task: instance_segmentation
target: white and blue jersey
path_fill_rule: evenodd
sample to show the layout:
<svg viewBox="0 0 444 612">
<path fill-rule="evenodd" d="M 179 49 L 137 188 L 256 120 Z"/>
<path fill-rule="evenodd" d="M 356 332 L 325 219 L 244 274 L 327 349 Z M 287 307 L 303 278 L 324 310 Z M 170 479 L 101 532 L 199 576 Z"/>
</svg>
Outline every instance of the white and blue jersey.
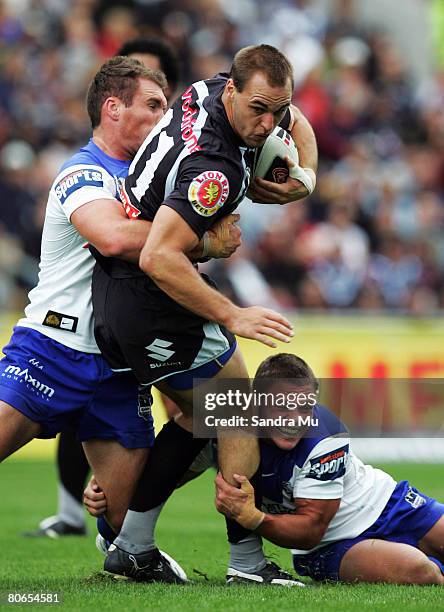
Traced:
<svg viewBox="0 0 444 612">
<path fill-rule="evenodd" d="M 137 382 L 131 373 L 116 376 L 100 353 L 94 338 L 91 286 L 92 273 L 95 262 L 83 238 L 71 222 L 71 214 L 83 205 L 99 200 L 113 200 L 118 207 L 119 182 L 126 176 L 130 162 L 109 157 L 91 140 L 64 164 L 50 190 L 42 237 L 40 270 L 38 284 L 29 294 L 30 303 L 25 310 L 25 317 L 20 319 L 9 343 L 3 350 L 5 356 L 0 362 L 0 398 L 41 426 L 41 437 L 53 437 L 68 426 L 77 428 L 79 439 L 83 441 L 93 438 L 112 439 L 129 448 L 149 446 L 154 441 L 149 392 L 139 395 Z"/>
<path fill-rule="evenodd" d="M 263 485 L 263 510 L 270 513 L 290 513 L 296 511 L 294 500 L 300 499 L 341 499 L 340 507 L 330 523 L 319 546 L 335 541 L 358 536 L 378 518 L 394 491 L 396 483 L 390 475 L 369 465 L 364 465 L 351 450 L 347 430 L 344 424 L 326 408 L 318 405 L 314 408 L 313 415 L 320 425 L 310 428 L 310 437 L 303 438 L 292 451 L 285 451 L 265 443 L 261 444 L 262 477 Z M 309 551 L 294 550 L 294 554 L 305 554 Z"/>
<path fill-rule="evenodd" d="M 72 213 L 85 204 L 95 200 L 118 199 L 119 181 L 124 179 L 127 174 L 130 162 L 115 159 L 105 154 L 91 139 L 88 144 L 71 157 L 63 166 L 50 189 L 42 237 L 40 268 L 38 285 L 29 293 L 30 304 L 25 308 L 25 317 L 19 320 L 18 325 L 34 329 L 68 347 L 90 353 L 99 353 L 93 331 L 93 318 L 91 298 L 91 279 L 95 261 L 86 245 L 85 241 L 70 221 Z"/>
</svg>

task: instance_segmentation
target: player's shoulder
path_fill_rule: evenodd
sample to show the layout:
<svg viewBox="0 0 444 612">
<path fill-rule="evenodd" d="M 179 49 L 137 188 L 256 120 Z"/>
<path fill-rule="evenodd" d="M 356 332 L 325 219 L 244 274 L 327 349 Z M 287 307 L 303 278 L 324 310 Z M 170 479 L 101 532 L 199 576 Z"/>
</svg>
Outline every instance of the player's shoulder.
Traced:
<svg viewBox="0 0 444 612">
<path fill-rule="evenodd" d="M 334 450 L 335 445 L 339 449 L 348 444 L 348 430 L 344 423 L 330 410 L 326 407 L 317 403 L 313 411 L 313 423 L 311 427 L 292 452 L 294 462 L 301 467 L 309 457 L 324 449 Z"/>
</svg>

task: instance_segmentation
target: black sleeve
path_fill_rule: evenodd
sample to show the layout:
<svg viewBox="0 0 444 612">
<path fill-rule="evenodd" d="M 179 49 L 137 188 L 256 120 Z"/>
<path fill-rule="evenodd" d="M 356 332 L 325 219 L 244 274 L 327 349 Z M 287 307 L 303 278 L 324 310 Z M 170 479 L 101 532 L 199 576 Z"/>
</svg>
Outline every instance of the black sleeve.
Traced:
<svg viewBox="0 0 444 612">
<path fill-rule="evenodd" d="M 217 156 L 199 153 L 191 155 L 184 159 L 179 169 L 175 189 L 168 195 L 163 204 L 175 210 L 188 224 L 200 239 L 206 231 L 219 219 L 233 210 L 233 204 L 238 201 L 240 191 L 244 181 L 243 168 L 230 160 Z"/>
</svg>

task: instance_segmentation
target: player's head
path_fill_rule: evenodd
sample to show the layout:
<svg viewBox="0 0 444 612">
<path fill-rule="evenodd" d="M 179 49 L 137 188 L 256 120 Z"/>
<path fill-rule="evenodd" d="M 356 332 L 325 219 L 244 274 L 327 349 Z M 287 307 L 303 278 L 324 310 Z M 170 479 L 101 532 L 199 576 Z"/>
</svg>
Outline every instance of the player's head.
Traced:
<svg viewBox="0 0 444 612">
<path fill-rule="evenodd" d="M 178 59 L 172 48 L 165 42 L 159 38 L 155 37 L 138 37 L 129 40 L 120 48 L 116 55 L 127 56 L 137 59 L 149 68 L 156 70 L 160 70 L 165 74 L 168 84 L 165 93 L 168 100 L 174 93 L 177 87 L 179 80 L 179 64 Z"/>
<path fill-rule="evenodd" d="M 117 56 L 104 63 L 94 77 L 89 87 L 87 95 L 87 109 L 93 130 L 102 129 L 108 130 L 109 137 L 120 140 L 122 148 L 130 159 L 136 152 L 148 134 L 164 114 L 167 102 L 163 90 L 166 86 L 166 81 L 162 72 L 148 69 L 139 61 L 126 57 Z"/>
<path fill-rule="evenodd" d="M 257 393 L 267 393 L 269 398 L 264 416 L 275 418 L 282 417 L 282 421 L 291 421 L 291 425 L 278 425 L 270 431 L 270 440 L 281 449 L 288 450 L 294 448 L 309 427 L 298 422 L 299 417 L 303 421 L 312 416 L 313 407 L 316 403 L 319 384 L 317 378 L 308 364 L 298 356 L 288 353 L 280 353 L 264 360 L 260 365 L 256 373 L 253 383 L 253 387 Z"/>
<path fill-rule="evenodd" d="M 248 147 L 259 147 L 282 119 L 291 102 L 294 83 L 292 66 L 286 57 L 277 49 L 269 45 L 263 45 L 245 47 L 235 55 L 229 78 L 223 96 L 223 100 L 230 123 L 235 131 Z"/>
</svg>

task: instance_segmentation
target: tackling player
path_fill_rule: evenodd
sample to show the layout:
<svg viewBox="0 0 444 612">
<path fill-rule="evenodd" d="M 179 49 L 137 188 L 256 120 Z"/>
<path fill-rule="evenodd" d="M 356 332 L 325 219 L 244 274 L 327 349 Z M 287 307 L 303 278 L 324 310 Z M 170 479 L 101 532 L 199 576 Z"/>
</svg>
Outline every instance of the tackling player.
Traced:
<svg viewBox="0 0 444 612">
<path fill-rule="evenodd" d="M 261 462 L 264 500 L 261 510 L 255 508 L 254 491 L 245 476 L 236 477 L 242 491 L 229 486 L 218 476 L 220 483 L 217 505 L 218 509 L 239 521 L 244 527 L 256 522 L 256 533 L 279 546 L 292 549 L 293 565 L 298 573 L 318 581 L 327 580 L 350 582 L 380 582 L 402 584 L 444 584 L 444 505 L 418 491 L 406 481 L 396 482 L 389 474 L 365 464 L 351 451 L 346 426 L 326 408 L 316 405 L 312 411 L 319 424 L 309 427 L 305 432 L 275 429 L 268 440 L 261 442 Z M 302 391 L 296 386 L 282 383 L 278 379 L 304 379 L 309 380 L 308 391 L 317 392 L 317 381 L 308 365 L 294 355 L 282 354 L 267 359 L 260 365 L 254 383 L 261 382 L 261 391 L 287 394 Z M 229 572 L 229 581 L 243 582 L 246 578 L 237 572 Z M 288 410 L 276 408 L 274 414 L 288 414 Z"/>
<path fill-rule="evenodd" d="M 75 429 L 67 429 L 60 433 L 57 449 L 58 493 L 58 511 L 56 515 L 45 518 L 40 523 L 38 529 L 23 534 L 34 537 L 48 536 L 53 538 L 68 535 L 86 535 L 86 528 L 82 498 L 89 471 L 89 465 L 82 446 L 77 437 Z M 177 87 L 179 78 L 179 69 L 177 57 L 169 46 L 163 40 L 153 37 L 141 37 L 128 40 L 115 55 L 129 57 L 139 60 L 148 68 L 162 71 L 166 77 L 167 85 L 164 91 L 168 103 L 171 103 L 171 99 Z M 177 406 L 164 395 L 162 399 L 169 416 L 173 416 L 177 411 Z"/>
<path fill-rule="evenodd" d="M 217 501 L 218 509 L 248 527 L 253 522 L 260 523 L 255 532 L 279 546 L 292 549 L 294 567 L 298 573 L 318 581 L 327 580 L 350 582 L 384 582 L 402 584 L 444 584 L 444 505 L 413 488 L 407 481 L 396 482 L 385 472 L 363 464 L 351 449 L 346 426 L 324 406 L 316 405 L 311 413 L 315 425 L 292 431 L 289 427 L 270 430 L 269 438 L 260 441 L 263 500 L 261 510 L 255 507 L 253 490 L 245 476 L 236 477 L 242 489 L 231 488 L 218 476 L 220 486 Z M 290 354 L 279 354 L 267 359 L 259 366 L 253 385 L 260 388 L 260 392 L 290 396 L 293 407 L 295 394 L 317 393 L 318 383 L 311 369 L 302 359 Z M 209 443 L 193 463 L 184 480 L 191 480 L 210 467 L 218 467 L 213 445 Z M 91 482 L 85 493 L 85 503 L 92 516 L 99 516 L 106 507 L 105 495 L 93 490 Z M 266 577 L 229 568 L 227 578 L 229 584 L 266 580 L 270 583 L 277 579 L 271 574 Z M 273 416 L 296 419 L 298 415 L 307 417 L 308 412 L 274 407 Z"/>
<path fill-rule="evenodd" d="M 290 323 L 278 313 L 259 307 L 239 308 L 212 287 L 212 283 L 187 262 L 185 253 L 196 245 L 206 231 L 236 208 L 249 189 L 254 153 L 278 124 L 288 128 L 298 146 L 302 167 L 291 168 L 300 180 L 292 178 L 279 185 L 260 180 L 252 185 L 257 200 L 281 204 L 303 198 L 314 189 L 317 154 L 313 133 L 307 122 L 295 107 L 290 106 L 293 88 L 292 68 L 287 59 L 276 49 L 266 44 L 242 49 L 234 59 L 231 76 L 221 75 L 191 85 L 167 113 L 136 155 L 125 188 L 127 210 L 133 215 L 153 222 L 153 227 L 140 258 L 140 267 L 96 254 L 98 262 L 93 275 L 93 297 L 96 339 L 104 355 L 115 370 L 132 370 L 143 385 L 153 384 L 178 402 L 186 417 L 191 418 L 193 377 L 249 378 L 242 357 L 236 346 L 234 333 L 276 347 L 274 340 L 288 341 L 293 334 Z M 162 505 L 191 461 L 200 450 L 202 441 L 194 439 L 172 421 L 160 432 L 113 551 L 104 563 L 108 571 L 143 579 L 143 570 L 154 544 L 154 527 Z M 223 438 L 219 445 L 219 460 L 224 477 L 233 482 L 233 474 L 241 472 L 253 476 L 260 460 L 255 438 Z M 251 551 L 251 533 L 230 521 L 228 527 L 232 557 L 241 569 L 239 546 Z M 256 554 L 255 570 L 263 571 L 267 563 L 262 554 Z"/>
</svg>

